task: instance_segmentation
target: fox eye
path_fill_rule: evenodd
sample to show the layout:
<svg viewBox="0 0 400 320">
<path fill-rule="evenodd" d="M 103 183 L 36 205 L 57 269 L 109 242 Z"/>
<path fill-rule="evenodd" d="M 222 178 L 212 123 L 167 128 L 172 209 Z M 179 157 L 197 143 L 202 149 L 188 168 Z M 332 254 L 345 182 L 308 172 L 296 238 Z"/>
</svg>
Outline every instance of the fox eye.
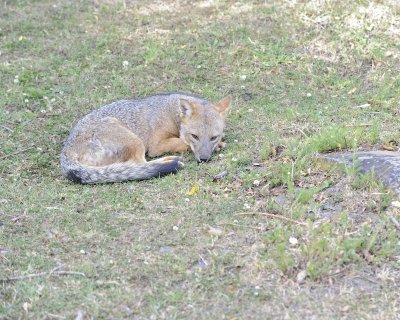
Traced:
<svg viewBox="0 0 400 320">
<path fill-rule="evenodd" d="M 199 137 L 197 135 L 193 134 L 191 134 L 192 138 L 196 139 L 194 140 L 199 140 Z"/>
<path fill-rule="evenodd" d="M 212 141 L 213 141 L 217 140 L 218 136 L 214 136 L 209 139 Z"/>
</svg>

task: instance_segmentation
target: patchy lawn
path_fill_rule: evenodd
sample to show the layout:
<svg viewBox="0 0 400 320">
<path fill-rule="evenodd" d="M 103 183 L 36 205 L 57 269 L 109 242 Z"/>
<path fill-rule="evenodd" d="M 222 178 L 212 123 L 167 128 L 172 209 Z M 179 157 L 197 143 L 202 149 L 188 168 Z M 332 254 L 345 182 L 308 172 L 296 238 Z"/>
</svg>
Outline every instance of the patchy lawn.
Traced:
<svg viewBox="0 0 400 320">
<path fill-rule="evenodd" d="M 145 1 L 111 0 L 64 1 L 58 0 L 4 0 L 0 5 L 0 276 L 0 318 L 68 319 L 72 318 L 187 319 L 335 319 L 394 319 L 399 315 L 399 235 L 386 214 L 399 215 L 391 203 L 395 196 L 369 176 L 359 176 L 354 168 L 328 170 L 315 160 L 316 154 L 338 150 L 398 149 L 400 140 L 399 102 L 400 98 L 400 5 L 395 1 L 288 1 Z M 191 92 L 216 101 L 228 93 L 235 97 L 226 132 L 227 147 L 209 163 L 198 165 L 191 154 L 185 155 L 185 168 L 176 175 L 147 181 L 88 186 L 72 184 L 61 177 L 57 157 L 73 123 L 91 110 L 114 100 L 167 91 Z M 225 170 L 229 174 L 219 180 L 212 177 Z"/>
</svg>

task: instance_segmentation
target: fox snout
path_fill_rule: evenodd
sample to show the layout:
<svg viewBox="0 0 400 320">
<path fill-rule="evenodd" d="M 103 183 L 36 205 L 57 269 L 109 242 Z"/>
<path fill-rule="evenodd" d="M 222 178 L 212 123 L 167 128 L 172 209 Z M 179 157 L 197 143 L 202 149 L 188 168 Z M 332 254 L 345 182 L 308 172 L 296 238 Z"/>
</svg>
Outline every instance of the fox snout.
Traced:
<svg viewBox="0 0 400 320">
<path fill-rule="evenodd" d="M 193 150 L 196 158 L 198 162 L 207 162 L 210 160 L 213 150 L 213 149 L 211 145 L 208 140 L 208 138 L 204 138 L 198 146 L 194 146 Z"/>
<path fill-rule="evenodd" d="M 205 155 L 201 155 L 198 160 L 198 162 L 208 162 L 211 157 L 211 155 L 209 156 Z"/>
</svg>

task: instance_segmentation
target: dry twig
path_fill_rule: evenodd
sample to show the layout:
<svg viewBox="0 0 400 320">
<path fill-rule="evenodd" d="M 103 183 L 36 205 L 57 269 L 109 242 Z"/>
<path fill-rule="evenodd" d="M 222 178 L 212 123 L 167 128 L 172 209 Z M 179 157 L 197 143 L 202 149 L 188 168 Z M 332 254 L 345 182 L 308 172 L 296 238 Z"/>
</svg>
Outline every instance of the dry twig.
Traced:
<svg viewBox="0 0 400 320">
<path fill-rule="evenodd" d="M 369 107 L 372 105 L 369 103 L 367 103 L 365 104 L 352 107 L 354 109 L 364 109 Z"/>
<path fill-rule="evenodd" d="M 303 134 L 305 138 L 308 138 L 308 136 L 303 130 L 299 128 L 294 128 L 297 130 L 302 134 Z"/>
<path fill-rule="evenodd" d="M 67 271 L 52 271 L 48 272 L 43 272 L 34 274 L 30 274 L 21 276 L 12 276 L 7 278 L 1 279 L 0 278 L 0 283 L 5 283 L 20 280 L 33 278 L 47 276 L 62 276 L 73 275 L 86 277 L 87 276 L 83 273 L 79 272 Z"/>
<path fill-rule="evenodd" d="M 3 125 L 0 125 L 0 128 L 2 128 L 12 133 L 14 132 L 12 129 Z"/>
<path fill-rule="evenodd" d="M 347 127 L 366 127 L 373 126 L 373 124 L 369 123 L 362 123 L 358 124 L 351 124 L 344 126 Z"/>
<path fill-rule="evenodd" d="M 307 226 L 307 224 L 306 223 L 295 220 L 281 215 L 271 213 L 259 212 L 240 212 L 242 213 L 237 213 L 237 215 L 260 215 L 268 217 L 275 218 L 290 222 L 298 225 Z"/>
<path fill-rule="evenodd" d="M 260 227 L 257 227 L 245 225 L 233 223 L 229 223 L 223 222 L 225 223 L 218 223 L 217 226 L 230 226 L 246 228 L 252 229 L 260 231 L 264 228 Z"/>
<path fill-rule="evenodd" d="M 4 156 L 0 157 L 0 160 L 7 158 L 11 156 L 19 154 L 26 151 L 34 148 L 34 146 L 33 146 L 26 148 L 15 152 Z"/>
</svg>

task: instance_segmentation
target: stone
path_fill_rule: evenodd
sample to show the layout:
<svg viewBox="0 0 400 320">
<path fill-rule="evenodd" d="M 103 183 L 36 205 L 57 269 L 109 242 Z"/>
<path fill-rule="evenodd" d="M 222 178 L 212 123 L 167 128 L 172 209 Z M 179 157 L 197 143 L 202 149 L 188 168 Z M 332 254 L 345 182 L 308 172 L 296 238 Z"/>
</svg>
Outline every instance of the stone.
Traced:
<svg viewBox="0 0 400 320">
<path fill-rule="evenodd" d="M 368 152 L 342 153 L 321 155 L 319 159 L 328 164 L 351 165 L 355 161 L 358 169 L 361 173 L 366 174 L 370 173 L 373 169 L 375 177 L 381 181 L 384 185 L 398 194 L 400 194 L 400 152 L 380 151 L 369 151 Z"/>
<path fill-rule="evenodd" d="M 296 282 L 300 284 L 304 282 L 305 278 L 307 277 L 307 273 L 306 270 L 303 270 L 299 272 L 296 277 Z"/>
</svg>

